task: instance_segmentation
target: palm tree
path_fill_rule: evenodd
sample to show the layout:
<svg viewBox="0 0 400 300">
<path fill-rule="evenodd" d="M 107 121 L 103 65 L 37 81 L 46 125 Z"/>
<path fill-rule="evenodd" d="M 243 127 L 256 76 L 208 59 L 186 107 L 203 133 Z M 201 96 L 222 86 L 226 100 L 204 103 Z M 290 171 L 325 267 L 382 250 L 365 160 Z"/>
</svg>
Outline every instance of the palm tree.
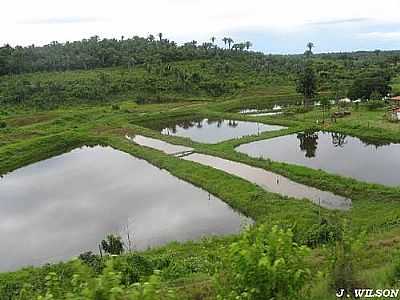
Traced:
<svg viewBox="0 0 400 300">
<path fill-rule="evenodd" d="M 163 35 L 160 31 L 160 33 L 158 33 L 158 36 L 160 40 L 161 43 Z"/>
<path fill-rule="evenodd" d="M 231 49 L 231 44 L 235 43 L 234 42 L 234 41 L 232 38 L 228 38 L 227 42 L 229 46 L 229 49 Z"/>
<path fill-rule="evenodd" d="M 245 44 L 246 49 L 249 50 L 250 47 L 252 47 L 252 43 L 250 41 L 246 41 Z"/>
<path fill-rule="evenodd" d="M 310 54 L 311 56 L 312 52 L 312 48 L 316 47 L 315 46 L 314 43 L 310 42 L 308 42 L 306 46 L 308 49 L 308 54 Z"/>
<path fill-rule="evenodd" d="M 223 43 L 224 41 L 225 47 L 228 42 L 229 38 L 225 37 L 222 39 Z"/>
<path fill-rule="evenodd" d="M 214 37 L 211 37 L 211 41 L 213 45 L 214 44 L 216 40 L 216 37 L 212 36 Z"/>
</svg>

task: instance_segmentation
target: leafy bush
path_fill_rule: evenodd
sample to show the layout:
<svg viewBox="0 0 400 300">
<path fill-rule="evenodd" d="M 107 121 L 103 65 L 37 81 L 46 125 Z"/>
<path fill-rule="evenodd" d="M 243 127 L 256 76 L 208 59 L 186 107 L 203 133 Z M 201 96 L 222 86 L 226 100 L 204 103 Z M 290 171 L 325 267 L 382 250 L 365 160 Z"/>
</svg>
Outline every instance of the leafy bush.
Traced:
<svg viewBox="0 0 400 300">
<path fill-rule="evenodd" d="M 265 226 L 261 226 L 253 230 L 247 230 L 240 239 L 239 241 L 232 244 L 227 251 L 227 256 L 219 275 L 217 277 L 217 281 L 219 289 L 219 299 L 298 299 L 299 294 L 302 289 L 309 278 L 310 272 L 305 263 L 305 258 L 308 254 L 308 248 L 304 246 L 300 246 L 293 242 L 293 233 L 289 230 L 279 229 L 276 225 L 269 231 Z"/>
<path fill-rule="evenodd" d="M 0 129 L 6 128 L 7 127 L 7 123 L 4 121 L 0 121 Z"/>
<path fill-rule="evenodd" d="M 315 247 L 319 245 L 330 243 L 341 239 L 342 231 L 340 224 L 334 223 L 330 221 L 323 217 L 320 222 L 311 226 L 307 231 L 306 240 L 306 244 L 311 247 Z"/>
<path fill-rule="evenodd" d="M 104 264 L 102 260 L 99 256 L 94 254 L 90 251 L 86 252 L 85 252 L 79 255 L 79 259 L 94 270 L 97 273 L 101 273 L 104 267 Z"/>
<path fill-rule="evenodd" d="M 129 254 L 114 258 L 114 269 L 121 273 L 121 280 L 123 284 L 127 285 L 132 284 L 138 282 L 144 278 L 146 278 L 153 273 L 154 265 L 151 261 L 140 255 L 135 253 L 131 253 Z"/>
<path fill-rule="evenodd" d="M 126 299 L 133 300 L 146 300 L 169 299 L 177 299 L 172 291 L 164 289 L 161 284 L 160 275 L 159 271 L 155 271 L 153 275 L 150 276 L 146 282 L 136 283 L 132 285 L 123 285 L 121 273 L 115 271 L 114 261 L 111 258 L 107 263 L 101 275 L 97 277 L 93 276 L 91 269 L 85 266 L 78 261 L 74 262 L 76 271 L 72 278 L 72 288 L 67 290 L 61 283 L 60 275 L 55 272 L 50 272 L 46 277 L 46 290 L 39 294 L 35 292 L 32 286 L 27 285 L 23 288 L 18 297 L 19 300 L 73 300 L 109 300 L 107 299 L 122 300 Z"/>
</svg>

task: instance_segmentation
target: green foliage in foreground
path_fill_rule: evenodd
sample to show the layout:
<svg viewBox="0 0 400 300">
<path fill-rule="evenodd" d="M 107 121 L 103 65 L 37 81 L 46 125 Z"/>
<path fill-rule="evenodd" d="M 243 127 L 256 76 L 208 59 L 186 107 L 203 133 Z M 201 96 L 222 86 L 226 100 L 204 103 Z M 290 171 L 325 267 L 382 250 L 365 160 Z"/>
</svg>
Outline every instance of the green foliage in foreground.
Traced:
<svg viewBox="0 0 400 300">
<path fill-rule="evenodd" d="M 270 231 L 264 226 L 259 226 L 256 230 L 245 232 L 239 241 L 230 245 L 227 256 L 220 274 L 218 280 L 220 287 L 220 293 L 217 299 L 241 299 L 251 300 L 274 299 L 298 299 L 300 293 L 310 276 L 310 271 L 307 267 L 305 261 L 305 257 L 310 253 L 306 247 L 297 245 L 293 240 L 293 234 L 290 230 L 286 231 L 275 226 Z"/>
<path fill-rule="evenodd" d="M 135 253 L 129 253 L 124 255 L 92 259 L 94 255 L 85 254 L 67 264 L 56 265 L 52 268 L 44 268 L 42 272 L 22 281 L 12 281 L 19 284 L 21 288 L 12 290 L 12 286 L 7 290 L 2 282 L 4 275 L 0 277 L 0 293 L 1 299 L 36 300 L 131 300 L 182 299 L 182 295 L 174 286 L 173 281 L 167 279 L 166 273 L 171 272 L 171 263 L 155 253 L 147 258 Z M 215 276 L 216 281 L 213 288 L 218 295 L 217 299 L 297 299 L 305 286 L 311 278 L 311 273 L 305 259 L 309 254 L 309 248 L 294 243 L 292 230 L 283 229 L 276 226 L 269 228 L 263 225 L 258 227 L 248 229 L 235 241 L 226 246 L 228 251 L 224 251 L 224 247 L 219 249 L 220 258 L 212 265 L 203 260 L 198 263 L 207 266 L 204 270 L 193 268 L 192 272 L 205 272 Z M 186 271 L 180 269 L 173 272 L 179 272 L 179 277 L 185 276 Z M 186 265 L 185 260 L 176 260 L 182 266 Z"/>
<path fill-rule="evenodd" d="M 45 292 L 39 294 L 34 291 L 31 285 L 26 284 L 16 299 L 23 300 L 31 300 L 35 299 L 40 300 L 111 300 L 146 300 L 169 299 L 176 299 L 172 291 L 162 289 L 160 277 L 157 271 L 144 282 L 139 282 L 129 285 L 122 285 L 122 273 L 115 271 L 112 258 L 107 263 L 103 271 L 99 276 L 95 277 L 92 270 L 78 261 L 74 262 L 75 273 L 73 275 L 71 281 L 71 288 L 66 290 L 61 283 L 60 274 L 51 271 L 46 277 L 46 288 Z"/>
</svg>

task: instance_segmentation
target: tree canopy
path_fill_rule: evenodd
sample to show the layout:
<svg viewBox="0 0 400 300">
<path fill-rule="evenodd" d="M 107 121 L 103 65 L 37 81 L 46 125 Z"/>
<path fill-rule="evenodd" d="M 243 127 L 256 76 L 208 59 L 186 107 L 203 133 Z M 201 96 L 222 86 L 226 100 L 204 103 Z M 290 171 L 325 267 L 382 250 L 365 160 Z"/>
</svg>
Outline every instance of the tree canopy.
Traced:
<svg viewBox="0 0 400 300">
<path fill-rule="evenodd" d="M 371 74 L 366 74 L 354 80 L 354 81 L 349 90 L 348 95 L 350 99 L 354 100 L 358 99 L 367 100 L 369 99 L 378 100 L 378 99 L 388 95 L 391 91 L 390 82 L 390 75 L 385 73 L 369 73 Z"/>
<path fill-rule="evenodd" d="M 297 92 L 302 94 L 304 97 L 304 104 L 307 105 L 309 104 L 309 101 L 317 95 L 317 76 L 313 67 L 311 63 L 307 62 L 305 65 L 299 73 L 297 81 L 297 85 L 296 88 Z"/>
</svg>

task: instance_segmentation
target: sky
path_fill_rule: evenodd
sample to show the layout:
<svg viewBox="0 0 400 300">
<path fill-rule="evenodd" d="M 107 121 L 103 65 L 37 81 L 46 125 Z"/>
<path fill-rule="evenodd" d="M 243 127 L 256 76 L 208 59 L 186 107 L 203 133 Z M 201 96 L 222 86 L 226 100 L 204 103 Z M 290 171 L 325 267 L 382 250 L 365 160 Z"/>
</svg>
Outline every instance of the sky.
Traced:
<svg viewBox="0 0 400 300">
<path fill-rule="evenodd" d="M 200 43 L 207 41 L 214 35 L 222 46 L 221 39 L 226 36 L 231 37 L 237 42 L 252 41 L 253 49 L 267 53 L 303 53 L 307 42 L 312 41 L 315 45 L 315 52 L 332 52 L 381 49 L 381 50 L 400 49 L 400 0 L 271 0 L 107 0 L 13 0 L 2 3 L 0 14 L 0 45 L 8 43 L 12 45 L 41 45 L 56 41 L 63 42 L 83 39 L 96 35 L 105 38 L 131 37 L 135 35 L 145 36 L 162 32 L 166 38 L 180 42 L 196 40 Z"/>
</svg>

